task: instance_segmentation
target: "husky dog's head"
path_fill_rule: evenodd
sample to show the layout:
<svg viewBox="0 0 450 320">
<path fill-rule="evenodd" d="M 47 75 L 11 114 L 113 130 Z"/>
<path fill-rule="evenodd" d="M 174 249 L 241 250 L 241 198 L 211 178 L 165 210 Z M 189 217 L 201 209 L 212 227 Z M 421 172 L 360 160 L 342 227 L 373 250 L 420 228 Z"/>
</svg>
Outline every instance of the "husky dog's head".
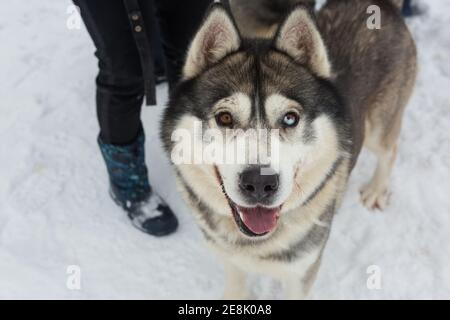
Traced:
<svg viewBox="0 0 450 320">
<path fill-rule="evenodd" d="M 310 12 L 301 6 L 294 9 L 280 26 L 273 40 L 242 39 L 233 20 L 221 5 L 215 4 L 211 8 L 206 18 L 191 44 L 183 71 L 183 79 L 174 91 L 162 123 L 162 137 L 166 148 L 176 166 L 176 170 L 183 186 L 193 204 L 205 209 L 203 214 L 219 216 L 232 222 L 234 230 L 242 236 L 254 239 L 267 238 L 289 221 L 288 215 L 299 214 L 296 209 L 307 203 L 312 198 L 328 176 L 348 153 L 348 131 L 345 112 L 330 82 L 331 67 L 323 41 Z M 213 144 L 219 157 L 212 157 L 213 161 L 205 161 L 205 155 Z M 246 154 L 245 161 L 236 161 L 236 157 L 226 157 L 237 150 L 237 154 Z M 233 144 L 243 134 L 247 142 L 237 147 Z M 268 155 L 265 162 L 260 161 L 262 152 Z M 257 157 L 248 156 L 253 146 Z M 260 133 L 265 130 L 266 139 L 262 139 Z M 223 154 L 216 150 L 223 148 Z M 250 131 L 257 134 L 245 134 Z"/>
</svg>

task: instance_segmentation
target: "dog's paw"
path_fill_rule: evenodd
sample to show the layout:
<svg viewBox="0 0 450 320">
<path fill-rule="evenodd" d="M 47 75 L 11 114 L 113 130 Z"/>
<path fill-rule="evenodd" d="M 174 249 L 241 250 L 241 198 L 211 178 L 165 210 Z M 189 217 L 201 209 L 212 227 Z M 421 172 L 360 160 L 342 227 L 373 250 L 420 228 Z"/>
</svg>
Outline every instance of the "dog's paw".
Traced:
<svg viewBox="0 0 450 320">
<path fill-rule="evenodd" d="M 361 201 L 364 206 L 370 210 L 378 210 L 382 211 L 387 207 L 390 195 L 387 188 L 376 185 L 370 183 L 365 186 L 361 188 L 360 193 L 361 197 Z"/>
</svg>

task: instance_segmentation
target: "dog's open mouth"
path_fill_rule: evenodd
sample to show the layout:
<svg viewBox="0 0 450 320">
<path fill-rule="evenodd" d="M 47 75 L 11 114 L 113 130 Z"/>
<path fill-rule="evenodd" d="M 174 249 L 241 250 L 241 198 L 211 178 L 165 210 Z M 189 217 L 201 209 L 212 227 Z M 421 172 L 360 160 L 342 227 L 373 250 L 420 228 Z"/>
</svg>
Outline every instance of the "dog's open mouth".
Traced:
<svg viewBox="0 0 450 320">
<path fill-rule="evenodd" d="M 217 166 L 214 166 L 215 172 L 223 193 L 228 201 L 233 214 L 234 219 L 241 232 L 250 237 L 261 237 L 270 233 L 276 228 L 281 209 L 281 206 L 275 208 L 271 208 L 260 206 L 249 208 L 239 206 L 232 201 L 228 195 L 225 189 L 222 178 L 218 169 Z"/>
<path fill-rule="evenodd" d="M 239 228 L 245 235 L 253 237 L 257 237 L 266 235 L 272 231 L 276 228 L 280 212 L 281 207 L 273 208 L 268 208 L 259 206 L 250 208 L 241 207 L 232 203 L 230 205 L 232 208 L 234 219 Z"/>
</svg>

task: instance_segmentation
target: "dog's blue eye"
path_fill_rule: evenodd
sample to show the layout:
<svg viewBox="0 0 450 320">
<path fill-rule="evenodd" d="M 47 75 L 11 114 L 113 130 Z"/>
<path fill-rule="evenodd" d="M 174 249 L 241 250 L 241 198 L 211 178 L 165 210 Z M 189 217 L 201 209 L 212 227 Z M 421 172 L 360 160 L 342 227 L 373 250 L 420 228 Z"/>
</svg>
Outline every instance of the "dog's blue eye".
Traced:
<svg viewBox="0 0 450 320">
<path fill-rule="evenodd" d="M 297 125 L 299 121 L 299 116 L 297 113 L 293 112 L 289 112 L 284 116 L 282 121 L 284 126 L 289 127 L 293 127 Z"/>
</svg>

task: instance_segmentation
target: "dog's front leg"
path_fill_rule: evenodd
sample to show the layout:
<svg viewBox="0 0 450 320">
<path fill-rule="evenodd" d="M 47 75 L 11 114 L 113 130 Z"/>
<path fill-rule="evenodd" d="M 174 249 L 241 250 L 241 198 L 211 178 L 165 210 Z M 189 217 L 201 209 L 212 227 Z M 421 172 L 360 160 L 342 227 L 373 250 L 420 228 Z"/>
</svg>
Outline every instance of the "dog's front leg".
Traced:
<svg viewBox="0 0 450 320">
<path fill-rule="evenodd" d="M 224 294 L 223 298 L 227 300 L 237 300 L 248 299 L 249 295 L 246 284 L 246 274 L 244 271 L 228 261 L 224 261 L 225 277 L 225 287 Z"/>
<path fill-rule="evenodd" d="M 284 280 L 285 297 L 289 300 L 303 300 L 307 297 L 307 293 L 308 293 L 303 283 L 302 279 L 295 275 L 294 275 L 290 278 L 288 278 Z"/>
<path fill-rule="evenodd" d="M 316 279 L 320 265 L 321 261 L 320 255 L 315 262 L 309 267 L 303 275 L 294 274 L 290 277 L 285 278 L 284 282 L 286 297 L 290 300 L 303 300 L 307 298 Z"/>
</svg>

